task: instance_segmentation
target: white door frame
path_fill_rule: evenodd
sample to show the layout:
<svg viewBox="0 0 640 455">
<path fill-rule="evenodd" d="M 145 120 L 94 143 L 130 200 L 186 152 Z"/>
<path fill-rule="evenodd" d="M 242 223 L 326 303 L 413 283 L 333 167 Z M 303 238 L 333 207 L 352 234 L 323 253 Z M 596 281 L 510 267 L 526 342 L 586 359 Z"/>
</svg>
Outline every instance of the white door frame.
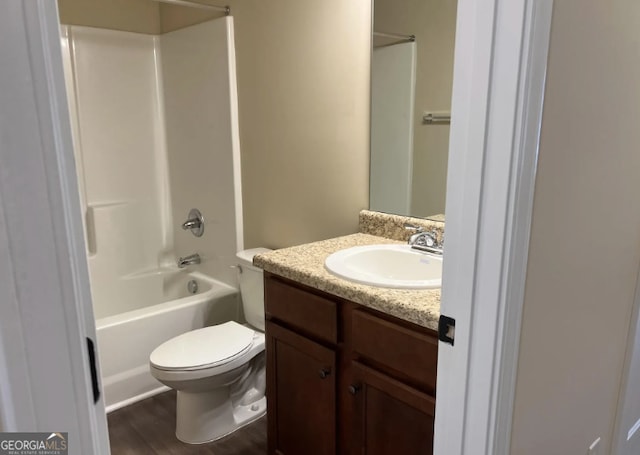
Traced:
<svg viewBox="0 0 640 455">
<path fill-rule="evenodd" d="M 435 450 L 436 455 L 508 453 L 523 292 L 552 0 L 459 0 L 447 200 L 447 243 L 443 289 L 442 312 L 457 319 L 456 347 L 440 344 Z M 0 361 L 12 368 L 0 367 L 0 423 L 4 430 L 23 429 L 66 431 L 49 425 L 66 425 L 70 433 L 76 432 L 78 453 L 108 454 L 104 408 L 101 401 L 93 407 L 84 337 L 95 337 L 71 139 L 60 52 L 57 9 L 54 0 L 11 0 L 0 3 L 0 50 L 28 70 L 17 77 L 6 64 L 0 71 L 0 91 L 15 103 L 0 102 L 0 253 L 9 261 L 0 261 Z M 68 368 L 59 368 L 56 375 L 46 374 L 45 341 L 66 360 Z M 56 324 L 58 336 L 43 340 L 38 329 Z M 72 397 L 76 405 L 57 410 L 55 397 Z M 44 391 L 62 391 L 43 406 L 38 404 Z"/>
<path fill-rule="evenodd" d="M 446 243 L 441 313 L 456 320 L 455 347 L 441 342 L 439 350 L 435 439 L 435 455 L 480 454 L 509 454 L 515 384 L 534 188 L 553 0 L 459 0 L 458 7 L 446 211 Z"/>
<path fill-rule="evenodd" d="M 91 372 L 86 339 L 96 340 L 71 134 L 61 55 L 58 12 L 55 0 L 8 0 L 0 3 L 0 128 L 0 285 L 0 427 L 5 431 L 68 432 L 69 454 L 110 454 L 103 399 L 94 404 Z"/>
<path fill-rule="evenodd" d="M 632 455 L 631 450 L 639 438 L 640 426 L 640 420 L 633 422 L 638 416 L 631 414 L 630 403 L 637 403 L 640 384 L 633 382 L 634 369 L 640 360 L 640 269 L 636 284 L 633 309 L 631 315 L 624 363 L 622 374 L 613 435 L 609 452 L 613 455 Z M 628 421 L 631 416 L 633 424 Z"/>
</svg>

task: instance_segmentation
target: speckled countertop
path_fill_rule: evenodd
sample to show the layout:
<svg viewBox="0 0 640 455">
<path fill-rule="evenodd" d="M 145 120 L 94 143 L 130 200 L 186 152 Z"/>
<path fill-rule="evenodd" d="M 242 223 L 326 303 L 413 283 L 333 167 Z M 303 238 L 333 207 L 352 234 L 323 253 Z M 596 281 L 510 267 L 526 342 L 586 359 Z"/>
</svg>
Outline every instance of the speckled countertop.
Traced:
<svg viewBox="0 0 640 455">
<path fill-rule="evenodd" d="M 345 280 L 331 274 L 324 267 L 325 258 L 333 252 L 354 246 L 389 243 L 403 243 L 399 241 L 364 233 L 359 233 L 345 236 L 277 250 L 256 256 L 253 263 L 267 271 L 339 297 L 349 300 L 430 329 L 437 330 L 440 304 L 440 289 L 417 290 L 387 289 L 360 284 Z M 362 212 L 361 214 L 361 232 L 362 228 Z"/>
</svg>

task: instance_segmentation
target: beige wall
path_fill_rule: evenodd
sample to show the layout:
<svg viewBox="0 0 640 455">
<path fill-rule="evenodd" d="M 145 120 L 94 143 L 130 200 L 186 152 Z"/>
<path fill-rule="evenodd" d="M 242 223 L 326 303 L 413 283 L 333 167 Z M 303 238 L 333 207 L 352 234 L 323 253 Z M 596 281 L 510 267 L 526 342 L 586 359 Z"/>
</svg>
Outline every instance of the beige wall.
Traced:
<svg viewBox="0 0 640 455">
<path fill-rule="evenodd" d="M 71 25 L 80 25 L 149 34 L 160 34 L 160 4 L 150 0 L 58 0 L 58 4 L 61 23 Z"/>
<path fill-rule="evenodd" d="M 209 10 L 198 8 L 173 5 L 164 3 L 160 5 L 160 25 L 162 33 L 170 32 L 190 25 L 193 25 L 207 21 L 211 19 L 220 17 L 225 14 L 215 10 Z M 224 2 L 225 5 L 229 5 L 233 8 L 232 15 L 237 16 L 236 6 L 234 0 L 229 0 Z"/>
<path fill-rule="evenodd" d="M 449 125 L 426 125 L 421 121 L 424 110 L 435 112 L 450 111 L 452 89 L 457 0 L 375 0 L 375 14 L 374 29 L 381 32 L 401 34 L 412 34 L 416 35 L 417 56 L 414 125 L 414 164 L 411 214 L 418 216 L 426 216 L 445 212 L 446 177 L 448 160 Z"/>
<path fill-rule="evenodd" d="M 345 1 L 339 0 L 276 0 L 268 2 L 254 0 L 240 2 L 235 8 L 240 127 L 242 158 L 245 246 L 282 247 L 354 232 L 357 228 L 359 210 L 368 207 L 369 115 L 370 4 L 368 0 Z"/>
<path fill-rule="evenodd" d="M 354 232 L 357 228 L 358 211 L 368 207 L 369 126 L 369 85 L 371 6 L 369 1 L 313 0 L 245 0 L 229 2 L 234 17 L 238 82 L 240 131 L 242 161 L 245 246 L 283 247 Z M 212 14 L 162 5 L 162 29 L 166 31 L 207 19 Z"/>
<path fill-rule="evenodd" d="M 640 154 L 638 148 L 640 141 L 640 61 L 638 57 L 637 38 L 640 27 L 640 3 L 620 0 L 564 0 L 555 2 L 528 268 L 513 427 L 512 453 L 519 455 L 586 454 L 590 444 L 598 437 L 604 439 L 600 454 L 607 454 L 611 439 L 640 255 Z"/>
</svg>

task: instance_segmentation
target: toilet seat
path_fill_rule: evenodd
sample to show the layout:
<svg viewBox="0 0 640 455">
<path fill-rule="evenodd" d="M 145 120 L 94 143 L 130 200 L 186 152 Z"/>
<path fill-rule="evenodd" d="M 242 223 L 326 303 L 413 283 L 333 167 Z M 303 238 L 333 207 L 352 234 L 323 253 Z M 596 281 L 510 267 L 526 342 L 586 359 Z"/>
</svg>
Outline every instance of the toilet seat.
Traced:
<svg viewBox="0 0 640 455">
<path fill-rule="evenodd" d="M 226 323 L 199 329 L 185 333 L 167 341 L 154 350 L 150 356 L 150 364 L 157 369 L 167 371 L 190 371 L 211 369 L 227 364 L 241 357 L 251 349 L 256 331 L 232 321 Z"/>
</svg>

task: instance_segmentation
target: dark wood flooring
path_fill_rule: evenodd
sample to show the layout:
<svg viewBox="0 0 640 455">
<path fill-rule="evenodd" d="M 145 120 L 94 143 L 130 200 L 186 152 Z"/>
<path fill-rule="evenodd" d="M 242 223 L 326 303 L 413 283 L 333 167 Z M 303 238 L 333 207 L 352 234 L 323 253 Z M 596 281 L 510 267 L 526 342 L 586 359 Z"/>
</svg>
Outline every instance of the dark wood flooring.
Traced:
<svg viewBox="0 0 640 455">
<path fill-rule="evenodd" d="M 113 412 L 108 415 L 109 436 L 112 455 L 152 455 L 157 454 L 180 455 L 200 454 L 229 455 L 266 455 L 267 449 L 266 416 L 222 439 L 212 443 L 199 445 L 191 445 L 180 442 L 175 435 L 175 413 L 176 391 L 170 391 L 144 400 Z"/>
</svg>

